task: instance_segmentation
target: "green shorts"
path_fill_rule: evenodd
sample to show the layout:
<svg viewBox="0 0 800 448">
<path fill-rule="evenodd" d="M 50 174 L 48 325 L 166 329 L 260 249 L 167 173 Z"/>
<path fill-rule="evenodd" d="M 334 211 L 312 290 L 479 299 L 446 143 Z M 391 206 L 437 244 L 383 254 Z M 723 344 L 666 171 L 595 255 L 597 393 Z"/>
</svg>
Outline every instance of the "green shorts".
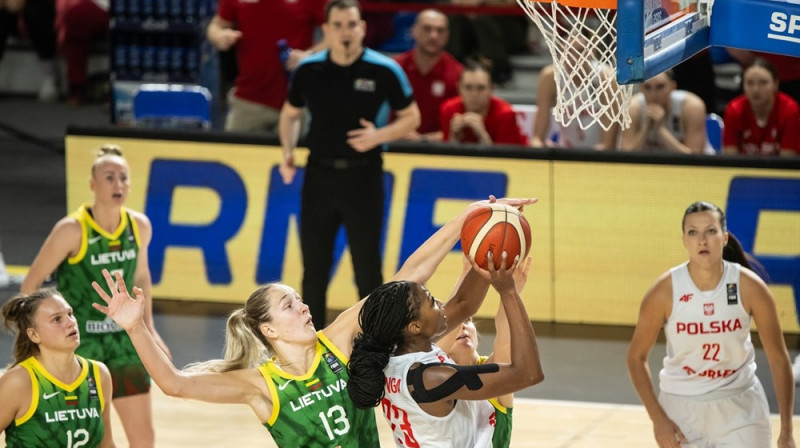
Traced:
<svg viewBox="0 0 800 448">
<path fill-rule="evenodd" d="M 81 343 L 76 353 L 86 358 L 103 362 L 109 369 L 112 378 L 113 386 L 112 399 L 146 393 L 150 391 L 150 378 L 126 332 L 121 331 L 106 333 L 81 333 Z"/>
</svg>

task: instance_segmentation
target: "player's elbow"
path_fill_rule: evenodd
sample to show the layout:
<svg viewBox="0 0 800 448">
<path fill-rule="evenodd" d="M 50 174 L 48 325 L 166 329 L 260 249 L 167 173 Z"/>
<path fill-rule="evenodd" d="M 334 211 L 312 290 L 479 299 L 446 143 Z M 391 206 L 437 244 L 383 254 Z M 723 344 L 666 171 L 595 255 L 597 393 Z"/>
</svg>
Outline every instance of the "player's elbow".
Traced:
<svg viewBox="0 0 800 448">
<path fill-rule="evenodd" d="M 534 386 L 544 381 L 545 377 L 540 365 L 539 368 L 532 371 L 526 376 L 527 383 L 526 387 Z"/>
</svg>

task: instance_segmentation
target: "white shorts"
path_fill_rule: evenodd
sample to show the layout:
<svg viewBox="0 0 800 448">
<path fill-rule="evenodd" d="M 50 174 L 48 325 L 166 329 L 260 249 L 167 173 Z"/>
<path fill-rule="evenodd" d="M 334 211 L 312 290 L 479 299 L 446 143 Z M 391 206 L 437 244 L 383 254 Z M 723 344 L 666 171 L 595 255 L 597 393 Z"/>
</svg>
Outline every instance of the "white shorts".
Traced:
<svg viewBox="0 0 800 448">
<path fill-rule="evenodd" d="M 666 413 L 679 427 L 689 442 L 680 445 L 685 448 L 769 447 L 771 443 L 771 432 L 767 399 L 761 383 L 757 380 L 751 387 L 724 397 L 716 398 L 703 395 L 694 397 L 677 395 L 660 392 L 659 401 Z"/>
</svg>

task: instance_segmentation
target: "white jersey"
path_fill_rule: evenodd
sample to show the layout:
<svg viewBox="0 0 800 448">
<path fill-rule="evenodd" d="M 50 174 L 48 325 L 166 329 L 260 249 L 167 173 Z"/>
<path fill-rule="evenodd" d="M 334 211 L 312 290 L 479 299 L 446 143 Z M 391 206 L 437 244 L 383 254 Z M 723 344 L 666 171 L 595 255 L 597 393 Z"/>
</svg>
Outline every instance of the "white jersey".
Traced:
<svg viewBox="0 0 800 448">
<path fill-rule="evenodd" d="M 579 94 L 569 108 L 569 116 L 574 116 L 576 111 L 578 112 L 574 119 L 569 121 L 566 125 L 559 123 L 559 134 L 557 146 L 567 148 L 582 148 L 591 149 L 602 142 L 603 134 L 603 129 L 592 116 L 592 112 L 602 109 L 603 105 L 599 98 L 592 98 L 587 90 L 580 90 Z M 600 89 L 602 85 L 602 78 L 606 76 L 606 72 L 610 68 L 598 61 L 591 61 L 591 71 L 582 82 L 590 82 L 595 89 Z M 571 82 L 565 80 L 562 82 Z"/>
<path fill-rule="evenodd" d="M 385 396 L 381 402 L 381 407 L 393 432 L 393 437 L 397 447 L 453 448 L 492 447 L 493 428 L 490 423 L 490 418 L 494 410 L 488 400 L 473 401 L 469 400 L 458 400 L 452 411 L 445 417 L 432 416 L 421 409 L 411 396 L 406 382 L 409 369 L 414 364 L 446 363 L 457 364 L 435 344 L 431 352 L 419 352 L 390 357 L 389 363 L 383 371 L 386 377 Z"/>
<path fill-rule="evenodd" d="M 683 90 L 673 90 L 670 95 L 670 106 L 665 119 L 665 126 L 670 133 L 680 142 L 685 144 L 685 131 L 683 123 L 683 113 L 684 105 L 688 92 Z M 646 136 L 643 150 L 657 152 L 666 150 L 660 140 L 657 133 L 657 129 L 650 129 Z M 647 120 L 645 107 L 646 103 L 644 95 L 641 92 L 636 94 L 633 101 L 637 101 L 640 107 L 641 123 L 646 123 Z M 704 150 L 705 154 L 714 155 L 715 151 L 706 138 L 706 142 Z"/>
<path fill-rule="evenodd" d="M 751 387 L 755 381 L 755 354 L 750 335 L 751 318 L 742 305 L 740 294 L 740 264 L 725 261 L 722 279 L 713 291 L 700 291 L 694 284 L 688 272 L 688 262 L 673 268 L 671 274 L 673 293 L 671 314 L 665 325 L 667 351 L 660 374 L 660 390 L 672 394 L 686 396 L 695 396 L 715 391 L 735 391 Z"/>
</svg>

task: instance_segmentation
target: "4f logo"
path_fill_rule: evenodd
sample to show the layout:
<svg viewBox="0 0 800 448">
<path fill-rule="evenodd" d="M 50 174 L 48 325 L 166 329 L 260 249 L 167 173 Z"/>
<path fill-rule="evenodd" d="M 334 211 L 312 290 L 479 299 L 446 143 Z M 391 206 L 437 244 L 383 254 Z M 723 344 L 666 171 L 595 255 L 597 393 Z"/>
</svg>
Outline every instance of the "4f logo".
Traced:
<svg viewBox="0 0 800 448">
<path fill-rule="evenodd" d="M 693 295 L 693 293 L 688 293 L 690 294 L 685 294 L 680 297 L 679 301 L 682 302 L 687 302 L 692 299 Z"/>
</svg>

